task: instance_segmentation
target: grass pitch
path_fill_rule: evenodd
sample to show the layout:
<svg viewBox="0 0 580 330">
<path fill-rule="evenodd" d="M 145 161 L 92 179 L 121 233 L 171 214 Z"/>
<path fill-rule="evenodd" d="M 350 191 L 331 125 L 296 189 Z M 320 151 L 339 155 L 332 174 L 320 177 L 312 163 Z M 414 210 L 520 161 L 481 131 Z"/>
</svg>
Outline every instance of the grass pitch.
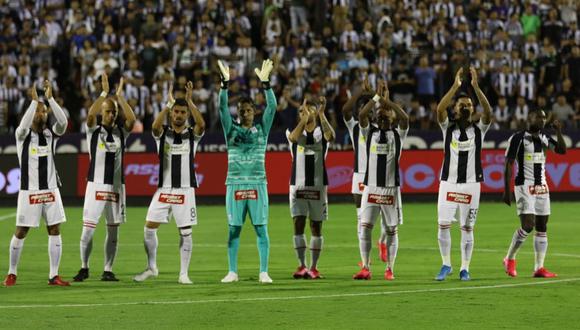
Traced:
<svg viewBox="0 0 580 330">
<path fill-rule="evenodd" d="M 533 241 L 531 235 L 518 256 L 518 278 L 508 278 L 503 271 L 501 263 L 518 222 L 514 210 L 498 203 L 482 203 L 475 232 L 475 248 L 471 266 L 472 282 L 460 282 L 457 276 L 460 264 L 459 229 L 455 224 L 452 231 L 454 273 L 444 283 L 432 280 L 441 266 L 437 243 L 436 205 L 405 203 L 405 224 L 399 228 L 399 253 L 395 270 L 396 281 L 388 282 L 383 279 L 384 266 L 373 248 L 372 281 L 352 281 L 359 258 L 354 205 L 348 204 L 330 204 L 330 219 L 323 227 L 325 243 L 319 267 L 325 278 L 317 281 L 291 279 L 297 263 L 292 245 L 292 227 L 287 204 L 271 205 L 269 230 L 271 243 L 270 274 L 274 281 L 273 285 L 260 285 L 257 280 L 258 258 L 254 232 L 248 222 L 242 232 L 239 265 L 240 282 L 226 285 L 218 282 L 227 272 L 226 238 L 227 230 L 224 207 L 199 205 L 198 210 L 199 225 L 193 231 L 194 244 L 190 273 L 193 286 L 177 285 L 179 267 L 178 234 L 173 223 L 161 227 L 158 233 L 160 245 L 158 251 L 159 277 L 143 283 L 133 283 L 131 278 L 145 268 L 146 258 L 143 246 L 143 227 L 146 207 L 128 208 L 128 223 L 121 227 L 119 251 L 114 270 L 121 282 L 101 282 L 105 228 L 101 222 L 97 229 L 91 261 L 91 276 L 85 283 L 73 283 L 71 287 L 49 287 L 46 283 L 48 274 L 47 236 L 45 228 L 31 230 L 25 242 L 16 286 L 10 288 L 0 287 L 0 328 L 250 328 L 254 329 L 279 328 L 435 328 L 577 328 L 580 321 L 580 242 L 577 235 L 580 231 L 579 203 L 553 203 L 549 231 L 549 245 L 546 267 L 560 275 L 557 279 L 532 279 Z M 81 208 L 67 207 L 68 222 L 61 227 L 64 247 L 60 271 L 62 277 L 70 280 L 80 266 L 78 245 L 81 229 Z M 0 273 L 5 274 L 8 266 L 8 246 L 14 227 L 14 208 L 0 209 Z M 373 242 L 378 236 L 378 225 L 373 234 Z"/>
</svg>

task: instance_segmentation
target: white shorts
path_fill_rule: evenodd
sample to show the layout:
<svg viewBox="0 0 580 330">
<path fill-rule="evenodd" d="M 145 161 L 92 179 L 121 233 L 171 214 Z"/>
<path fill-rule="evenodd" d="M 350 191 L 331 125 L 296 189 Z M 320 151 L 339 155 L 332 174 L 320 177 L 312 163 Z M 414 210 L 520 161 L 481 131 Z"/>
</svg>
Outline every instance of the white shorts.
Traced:
<svg viewBox="0 0 580 330">
<path fill-rule="evenodd" d="M 461 226 L 474 227 L 478 211 L 481 187 L 479 183 L 450 183 L 442 180 L 439 187 L 438 204 L 438 222 L 441 224 L 448 224 L 459 220 Z M 459 213 L 459 219 L 455 218 L 457 213 Z"/>
<path fill-rule="evenodd" d="M 126 221 L 126 205 L 125 186 L 124 184 L 119 187 L 115 187 L 109 184 L 103 184 L 88 182 L 86 188 L 83 212 L 83 220 L 97 224 L 104 212 L 104 216 L 107 224 L 112 225 L 121 224 Z"/>
<path fill-rule="evenodd" d="M 289 201 L 290 199 L 290 211 L 292 217 L 301 216 L 309 217 L 313 221 L 323 221 L 327 219 L 328 215 L 328 207 L 327 188 L 326 186 L 320 187 L 305 186 L 305 187 L 290 186 Z"/>
<path fill-rule="evenodd" d="M 17 212 L 17 217 L 16 226 L 25 227 L 39 227 L 41 216 L 45 219 L 47 226 L 51 226 L 65 222 L 66 222 L 66 217 L 60 193 L 58 188 L 53 189 L 34 191 L 21 190 L 18 195 Z"/>
<path fill-rule="evenodd" d="M 362 195 L 364 188 L 364 183 L 365 173 L 358 173 L 354 172 L 352 177 L 352 181 L 351 192 L 353 194 Z"/>
<path fill-rule="evenodd" d="M 516 186 L 514 191 L 515 195 L 517 210 L 517 215 L 526 214 L 531 214 L 543 216 L 550 215 L 550 199 L 548 185 L 537 185 L 525 183 L 524 185 Z"/>
<path fill-rule="evenodd" d="M 364 223 L 373 225 L 380 213 L 382 223 L 387 226 L 396 226 L 403 223 L 402 203 L 400 191 L 400 187 L 386 187 L 388 188 L 379 187 L 365 186 L 362 196 L 361 207 L 361 222 Z"/>
<path fill-rule="evenodd" d="M 195 189 L 190 187 L 184 188 L 158 188 L 152 199 L 147 213 L 146 220 L 151 222 L 162 223 L 168 223 L 170 216 L 172 216 L 178 228 L 190 226 L 197 224 L 197 219 L 195 195 Z"/>
</svg>

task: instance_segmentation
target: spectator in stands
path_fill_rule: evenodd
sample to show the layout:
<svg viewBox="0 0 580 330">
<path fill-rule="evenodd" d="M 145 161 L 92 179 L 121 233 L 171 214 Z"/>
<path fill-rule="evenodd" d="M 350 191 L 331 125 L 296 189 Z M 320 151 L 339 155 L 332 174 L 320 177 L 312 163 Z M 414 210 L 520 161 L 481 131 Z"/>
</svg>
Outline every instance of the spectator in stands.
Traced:
<svg viewBox="0 0 580 330">
<path fill-rule="evenodd" d="M 571 127 L 574 122 L 575 118 L 574 117 L 576 114 L 571 105 L 567 102 L 565 94 L 560 94 L 557 98 L 557 102 L 553 104 L 552 108 L 552 112 L 555 118 L 561 122 L 565 127 Z"/>
</svg>

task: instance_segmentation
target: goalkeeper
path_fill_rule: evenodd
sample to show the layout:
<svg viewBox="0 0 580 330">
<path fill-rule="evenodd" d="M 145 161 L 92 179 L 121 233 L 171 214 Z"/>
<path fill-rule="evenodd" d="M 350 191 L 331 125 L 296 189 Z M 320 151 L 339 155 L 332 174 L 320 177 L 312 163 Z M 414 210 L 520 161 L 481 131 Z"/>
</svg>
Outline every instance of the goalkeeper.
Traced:
<svg viewBox="0 0 580 330">
<path fill-rule="evenodd" d="M 224 132 L 228 153 L 228 170 L 226 182 L 227 189 L 226 196 L 226 208 L 229 226 L 228 249 L 229 272 L 220 282 L 227 283 L 238 281 L 237 259 L 242 227 L 248 212 L 257 235 L 257 243 L 260 261 L 259 283 L 271 283 L 272 281 L 268 274 L 269 240 L 267 228 L 268 220 L 268 200 L 267 183 L 265 169 L 265 154 L 269 132 L 276 112 L 277 102 L 269 83 L 269 76 L 273 66 L 270 59 L 263 61 L 261 70 L 256 67 L 255 72 L 261 81 L 267 101 L 267 106 L 263 113 L 260 121 L 254 122 L 256 111 L 255 105 L 251 98 L 241 97 L 237 105 L 238 121 L 233 120 L 230 114 L 228 106 L 228 96 L 229 68 L 218 60 L 218 64 L 221 76 L 221 89 L 219 95 L 219 107 L 220 119 Z"/>
</svg>

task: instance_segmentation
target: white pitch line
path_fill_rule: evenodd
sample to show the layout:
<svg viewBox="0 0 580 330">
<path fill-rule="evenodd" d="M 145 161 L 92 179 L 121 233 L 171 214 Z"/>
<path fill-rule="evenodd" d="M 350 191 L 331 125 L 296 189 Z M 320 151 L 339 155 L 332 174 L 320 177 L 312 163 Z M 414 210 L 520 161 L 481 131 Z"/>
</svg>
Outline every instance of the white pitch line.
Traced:
<svg viewBox="0 0 580 330">
<path fill-rule="evenodd" d="M 571 278 L 569 279 L 551 280 L 540 282 L 532 282 L 494 285 L 429 289 L 391 291 L 360 293 L 334 294 L 330 295 L 314 295 L 287 297 L 262 297 L 235 299 L 188 300 L 176 301 L 153 301 L 131 302 L 109 303 L 85 304 L 70 304 L 20 305 L 0 306 L 0 309 L 17 309 L 40 308 L 94 307 L 106 307 L 123 306 L 146 305 L 178 305 L 197 304 L 220 303 L 245 302 L 277 301 L 300 300 L 317 299 L 340 298 L 371 296 L 380 296 L 406 294 L 444 292 L 475 290 L 480 290 L 542 285 L 580 281 L 580 278 Z"/>
<path fill-rule="evenodd" d="M 0 221 L 1 221 L 12 218 L 16 216 L 16 213 L 11 213 L 13 214 L 9 214 L 1 216 L 0 217 Z"/>
</svg>

